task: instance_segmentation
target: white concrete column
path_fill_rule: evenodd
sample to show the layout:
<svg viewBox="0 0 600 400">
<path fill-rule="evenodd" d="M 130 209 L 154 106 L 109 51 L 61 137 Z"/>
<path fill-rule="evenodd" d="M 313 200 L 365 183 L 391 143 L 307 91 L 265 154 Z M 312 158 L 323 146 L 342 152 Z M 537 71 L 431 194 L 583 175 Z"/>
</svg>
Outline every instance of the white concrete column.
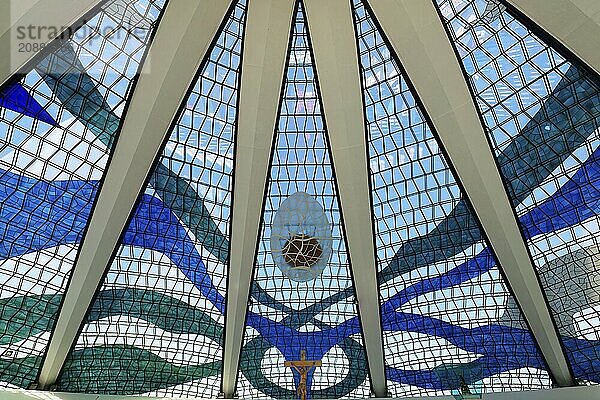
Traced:
<svg viewBox="0 0 600 400">
<path fill-rule="evenodd" d="M 109 165 L 86 233 L 81 244 L 79 252 L 41 371 L 39 383 L 42 388 L 55 382 L 103 276 L 123 230 L 152 165 L 170 128 L 201 63 L 209 53 L 210 45 L 229 8 L 231 1 L 215 0 L 178 0 L 169 1 L 146 58 L 152 61 L 144 64 L 123 123 L 112 159 Z"/>
<path fill-rule="evenodd" d="M 252 0 L 248 2 L 247 19 L 243 44 L 242 66 L 235 155 L 231 237 L 231 249 L 227 291 L 222 386 L 222 390 L 226 398 L 234 396 L 245 324 L 251 282 L 254 268 L 264 194 L 269 165 L 272 143 L 277 121 L 277 112 L 279 104 L 294 5 L 294 0 Z"/>
<path fill-rule="evenodd" d="M 104 0 L 2 0 L 1 12 L 10 14 L 2 16 L 0 28 L 0 49 L 2 53 L 0 60 L 0 86 L 20 69 L 40 51 L 28 51 L 20 52 L 12 46 L 18 42 L 19 27 L 24 28 L 24 32 L 28 32 L 28 27 L 32 26 L 36 38 L 39 27 L 51 27 L 63 30 L 62 27 L 70 27 L 78 21 L 87 13 Z M 27 40 L 32 43 L 47 44 L 52 40 L 47 37 L 47 29 L 39 40 Z"/>
<path fill-rule="evenodd" d="M 375 255 L 373 218 L 371 205 L 364 112 L 357 44 L 350 1 L 342 0 L 329 1 L 315 0 L 305 0 L 307 19 L 323 106 L 323 111 L 330 141 L 333 164 L 339 192 L 340 206 L 344 221 L 347 245 L 353 275 L 369 368 L 371 384 L 376 396 L 385 397 L 387 393 L 384 365 L 383 342 Z"/>
</svg>

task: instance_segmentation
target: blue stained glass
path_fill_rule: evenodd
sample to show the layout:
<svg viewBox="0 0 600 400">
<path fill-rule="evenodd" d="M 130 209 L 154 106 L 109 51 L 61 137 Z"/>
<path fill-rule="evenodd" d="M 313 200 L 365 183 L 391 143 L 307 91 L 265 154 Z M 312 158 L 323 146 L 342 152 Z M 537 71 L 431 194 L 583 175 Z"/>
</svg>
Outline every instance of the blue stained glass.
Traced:
<svg viewBox="0 0 600 400">
<path fill-rule="evenodd" d="M 39 61 L 22 77 L 17 77 L 0 90 L 0 243 L 0 386 L 28 387 L 36 380 L 41 361 L 46 349 L 68 278 L 83 236 L 112 145 L 117 136 L 123 109 L 130 95 L 140 62 L 164 4 L 165 0 L 115 0 L 104 3 L 95 15 L 58 48 L 44 50 Z M 126 26 L 129 20 L 124 10 L 134 8 L 148 22 L 146 34 L 135 36 Z M 94 45 L 110 50 L 94 55 L 94 64 L 81 67 Z M 111 20 L 112 34 L 102 29 Z M 124 63 L 114 62 L 117 57 Z"/>
<path fill-rule="evenodd" d="M 599 178 L 596 164 L 600 132 L 600 79 L 544 42 L 499 3 L 493 18 L 486 18 L 485 11 L 493 1 L 473 0 L 436 0 L 469 77 L 509 193 L 555 320 L 575 376 L 581 380 L 600 382 L 600 354 L 597 349 L 600 339 L 600 305 L 595 278 L 600 272 L 597 265 L 600 223 L 596 205 L 600 198 L 600 194 L 596 189 Z"/>
<path fill-rule="evenodd" d="M 549 388 L 547 368 L 512 296 L 507 289 L 494 256 L 398 65 L 362 0 L 353 0 L 363 84 L 387 378 L 392 395 L 455 394 L 463 383 L 478 392 Z M 246 0 L 238 0 L 219 35 L 138 202 L 115 259 L 91 307 L 81 333 L 58 381 L 59 390 L 125 395 L 142 393 L 163 396 L 215 397 L 219 395 L 229 240 L 235 123 Z M 71 40 L 47 53 L 28 73 L 0 89 L 0 386 L 28 387 L 36 380 L 62 298 L 141 61 L 166 0 L 108 0 Z M 575 376 L 588 383 L 600 382 L 600 244 L 597 239 L 600 228 L 600 78 L 535 35 L 498 0 L 435 0 L 474 90 L 500 169 Z M 293 398 L 300 377 L 283 363 L 299 359 L 303 349 L 309 359 L 321 359 L 324 365 L 309 375 L 309 397 L 367 397 L 370 391 L 367 367 L 328 140 L 302 2 L 298 2 L 263 216 L 238 383 L 240 397 Z"/>
<path fill-rule="evenodd" d="M 27 91 L 21 84 L 17 82 L 7 86 L 0 91 L 0 107 L 6 108 L 31 117 L 39 119 L 51 125 L 57 125 L 56 121 L 46 112 L 43 108 Z"/>
<path fill-rule="evenodd" d="M 354 0 L 354 7 L 364 89 L 377 250 L 388 389 L 394 396 L 402 396 L 456 393 L 463 382 L 473 391 L 484 392 L 546 388 L 550 386 L 545 364 L 511 294 L 507 289 L 494 256 L 484 238 L 481 229 L 429 127 L 400 68 L 368 11 L 360 0 Z"/>
<path fill-rule="evenodd" d="M 354 292 L 335 182 L 335 172 L 332 165 L 324 118 L 321 108 L 316 74 L 310 48 L 310 40 L 302 4 L 298 2 L 292 33 L 289 61 L 284 78 L 280 113 L 267 187 L 268 191 L 263 214 L 243 348 L 241 358 L 237 392 L 243 398 L 295 398 L 300 376 L 283 363 L 301 359 L 301 352 L 306 350 L 306 360 L 322 360 L 322 365 L 308 374 L 308 389 L 310 398 L 368 397 L 370 392 L 366 358 L 354 297 Z M 283 255 L 272 245 L 281 239 Z M 318 244 L 323 254 L 311 253 Z M 323 270 L 319 266 L 321 261 L 326 261 Z"/>
<path fill-rule="evenodd" d="M 183 110 L 164 147 L 143 194 L 138 201 L 115 258 L 85 321 L 83 328 L 59 378 L 58 385 L 61 390 L 92 393 L 127 395 L 132 394 L 216 398 L 220 393 L 226 277 L 229 259 L 229 236 L 235 126 L 242 42 L 245 19 L 246 0 L 240 0 L 232 9 L 184 104 Z"/>
</svg>

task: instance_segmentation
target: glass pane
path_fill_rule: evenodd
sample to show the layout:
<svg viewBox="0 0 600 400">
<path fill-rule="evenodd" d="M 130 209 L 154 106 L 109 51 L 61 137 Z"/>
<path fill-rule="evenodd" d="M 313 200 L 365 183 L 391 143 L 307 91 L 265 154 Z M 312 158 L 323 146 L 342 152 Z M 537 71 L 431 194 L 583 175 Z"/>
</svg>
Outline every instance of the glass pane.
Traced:
<svg viewBox="0 0 600 400">
<path fill-rule="evenodd" d="M 454 175 L 403 73 L 372 17 L 360 0 L 355 0 L 354 5 L 364 89 L 377 250 L 388 389 L 395 396 L 459 394 L 461 387 L 467 386 L 472 393 L 548 388 L 550 383 L 545 364 L 513 298 L 499 270 L 497 261 L 484 236 L 479 224 Z"/>
<path fill-rule="evenodd" d="M 359 320 L 354 302 L 355 297 L 335 180 L 324 117 L 321 109 L 317 78 L 312 58 L 309 34 L 302 6 L 299 1 L 293 27 L 290 53 L 285 77 L 274 151 L 269 173 L 268 190 L 263 215 L 243 349 L 241 355 L 241 369 L 238 381 L 239 398 L 297 398 L 296 392 L 301 376 L 292 366 L 286 366 L 286 361 L 296 363 L 302 359 L 301 353 L 305 352 L 306 359 L 323 363 L 310 371 L 307 379 L 308 395 L 312 398 L 361 398 L 370 396 L 368 369 Z"/>
<path fill-rule="evenodd" d="M 237 3 L 213 47 L 184 105 L 184 109 L 165 146 L 144 192 L 140 197 L 115 259 L 86 320 L 73 352 L 67 360 L 59 381 L 59 390 L 119 395 L 142 394 L 161 396 L 216 398 L 220 390 L 226 283 L 229 255 L 229 240 L 232 176 L 239 75 L 246 2 L 242 0 Z"/>
<path fill-rule="evenodd" d="M 538 37 L 496 0 L 436 0 L 468 74 L 511 200 L 540 279 L 575 377 L 581 380 L 600 382 L 600 290 L 597 283 L 600 279 L 599 246 L 600 219 L 598 215 L 600 170 L 598 162 L 600 137 L 600 78 L 580 66 L 576 60 L 569 60 Z"/>
<path fill-rule="evenodd" d="M 41 361 L 46 350 L 69 275 L 74 263 L 112 147 L 117 137 L 124 109 L 131 96 L 132 89 L 141 60 L 148 45 L 164 4 L 165 0 L 114 0 L 104 4 L 95 15 L 57 49 L 49 48 L 43 51 L 41 60 L 23 77 L 15 76 L 0 92 L 0 372 L 0 386 L 27 387 L 36 380 Z M 132 29 L 131 22 L 136 20 L 136 28 Z"/>
</svg>

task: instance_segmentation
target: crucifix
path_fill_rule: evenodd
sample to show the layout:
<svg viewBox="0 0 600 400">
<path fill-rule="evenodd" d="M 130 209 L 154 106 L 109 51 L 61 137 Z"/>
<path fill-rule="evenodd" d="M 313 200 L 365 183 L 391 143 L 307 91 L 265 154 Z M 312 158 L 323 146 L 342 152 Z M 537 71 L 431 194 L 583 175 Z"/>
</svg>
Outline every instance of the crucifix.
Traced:
<svg viewBox="0 0 600 400">
<path fill-rule="evenodd" d="M 289 367 L 297 371 L 300 376 L 300 380 L 297 389 L 298 398 L 301 400 L 306 400 L 307 396 L 307 377 L 309 372 L 314 368 L 322 365 L 322 362 L 317 360 L 306 360 L 306 351 L 301 349 L 300 356 L 300 360 L 292 361 L 285 361 L 284 366 Z"/>
</svg>

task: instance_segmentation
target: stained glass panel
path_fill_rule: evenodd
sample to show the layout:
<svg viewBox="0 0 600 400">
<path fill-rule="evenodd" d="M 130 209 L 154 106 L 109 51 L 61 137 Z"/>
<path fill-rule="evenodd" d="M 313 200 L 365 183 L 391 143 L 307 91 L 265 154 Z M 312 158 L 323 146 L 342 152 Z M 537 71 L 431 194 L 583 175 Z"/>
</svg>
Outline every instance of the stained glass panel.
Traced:
<svg viewBox="0 0 600 400">
<path fill-rule="evenodd" d="M 104 3 L 94 16 L 58 47 L 49 47 L 27 74 L 13 77 L 0 91 L 0 386 L 27 387 L 36 380 L 40 363 L 46 349 L 69 274 L 73 265 L 112 146 L 116 140 L 124 108 L 131 95 L 138 69 L 166 0 L 115 0 Z M 134 30 L 130 24 L 134 16 L 138 24 Z"/>
<path fill-rule="evenodd" d="M 600 169 L 597 163 L 600 139 L 600 79 L 574 60 L 570 60 L 535 34 L 497 0 L 436 0 L 469 77 L 511 200 L 519 218 L 519 223 L 536 267 L 575 377 L 582 380 L 600 382 L 600 305 L 597 284 L 600 268 L 597 262 L 600 226 L 598 214 Z"/>
<path fill-rule="evenodd" d="M 402 70 L 370 13 L 360 0 L 354 0 L 354 8 L 358 38 L 367 124 L 380 289 L 388 390 L 395 396 L 458 394 L 466 385 L 472 393 L 546 388 L 550 386 L 545 364 L 513 298 L 500 274 L 496 258 L 487 243 L 479 224 L 441 150 Z"/>
<path fill-rule="evenodd" d="M 229 256 L 229 237 L 234 145 L 240 63 L 246 2 L 242 0 L 234 6 L 187 99 L 181 115 L 170 136 L 139 200 L 118 252 L 86 320 L 73 352 L 67 360 L 58 382 L 59 390 L 80 392 L 123 395 L 142 394 L 166 396 L 216 398 L 220 391 L 226 278 Z"/>
</svg>

